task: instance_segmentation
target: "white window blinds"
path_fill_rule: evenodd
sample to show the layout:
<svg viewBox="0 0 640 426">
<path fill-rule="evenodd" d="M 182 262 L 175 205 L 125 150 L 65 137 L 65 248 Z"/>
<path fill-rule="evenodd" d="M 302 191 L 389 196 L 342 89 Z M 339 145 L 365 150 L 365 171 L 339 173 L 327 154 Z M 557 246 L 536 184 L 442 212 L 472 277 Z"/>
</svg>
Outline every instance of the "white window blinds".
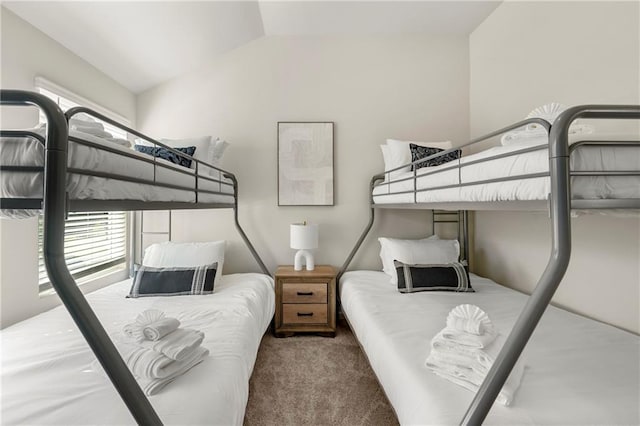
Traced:
<svg viewBox="0 0 640 426">
<path fill-rule="evenodd" d="M 74 278 L 79 278 L 117 266 L 125 267 L 127 248 L 127 217 L 125 212 L 86 212 L 81 213 L 70 213 L 65 225 L 65 260 L 71 273 Z M 39 285 L 41 291 L 51 288 L 44 264 L 43 249 L 43 219 L 40 215 L 39 222 Z"/>
<path fill-rule="evenodd" d="M 126 212 L 117 211 L 115 212 L 92 212 L 70 213 L 65 223 L 65 260 L 72 276 L 77 279 L 100 272 L 126 268 L 128 240 Z M 126 125 L 130 125 L 128 120 L 89 101 L 39 76 L 34 84 L 39 92 L 55 101 L 64 112 L 75 106 L 85 106 Z M 39 218 L 38 248 L 39 254 L 39 285 L 40 291 L 49 290 L 51 286 L 44 264 L 43 249 L 43 219 L 42 214 Z M 126 139 L 128 133 L 107 123 L 103 122 L 104 129 L 119 138 Z M 46 122 L 46 118 L 41 113 L 40 122 Z"/>
</svg>

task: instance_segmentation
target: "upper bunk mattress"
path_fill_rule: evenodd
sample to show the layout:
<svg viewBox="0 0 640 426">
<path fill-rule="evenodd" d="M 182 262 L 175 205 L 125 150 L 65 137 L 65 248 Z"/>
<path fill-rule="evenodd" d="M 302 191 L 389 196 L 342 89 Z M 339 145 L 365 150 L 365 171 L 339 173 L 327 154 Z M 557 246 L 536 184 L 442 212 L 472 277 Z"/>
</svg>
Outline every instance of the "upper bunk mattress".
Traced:
<svg viewBox="0 0 640 426">
<path fill-rule="evenodd" d="M 391 184 L 382 183 L 373 189 L 373 198 L 375 203 L 479 202 L 514 201 L 547 200 L 551 190 L 549 177 L 519 178 L 524 175 L 549 172 L 549 156 L 547 148 L 530 152 L 518 153 L 504 158 L 490 159 L 496 156 L 508 153 L 514 153 L 530 146 L 512 145 L 493 147 L 475 154 L 461 157 L 459 163 L 463 164 L 482 159 L 486 161 L 457 169 L 457 160 L 434 167 L 424 167 L 417 170 L 416 188 L 420 190 L 450 185 L 464 185 L 455 187 L 417 192 L 414 199 L 414 187 L 413 172 L 403 172 L 392 175 Z M 587 146 L 580 147 L 571 154 L 570 165 L 572 171 L 640 171 L 640 145 L 622 147 L 618 146 L 601 147 Z M 571 178 L 572 199 L 613 199 L 640 198 L 640 176 L 577 176 Z M 484 180 L 513 177 L 517 179 L 490 183 L 472 184 Z M 602 140 L 604 135 L 590 135 L 586 137 L 582 136 L 579 140 Z M 608 135 L 605 140 L 625 140 L 625 135 Z M 404 178 L 412 178 L 399 182 L 392 182 Z M 408 193 L 396 194 L 403 191 L 411 191 Z M 436 170 L 440 173 L 430 174 Z"/>
<path fill-rule="evenodd" d="M 196 175 L 195 170 L 183 167 L 162 159 L 156 159 L 157 163 L 167 167 L 161 167 L 138 159 L 150 159 L 150 156 L 88 134 L 71 131 L 68 146 L 68 167 L 93 172 L 122 175 L 128 178 L 142 179 L 161 184 L 176 185 L 190 189 L 178 189 L 131 182 L 106 177 L 82 175 L 70 173 L 67 180 L 67 190 L 71 200 L 123 200 L 185 202 L 195 202 Z M 2 166 L 44 166 L 44 146 L 33 137 L 2 137 L 0 159 Z M 0 189 L 0 198 L 41 198 L 43 193 L 43 172 L 3 171 Z M 198 202 L 211 203 L 234 203 L 232 181 L 221 176 L 217 169 L 198 170 L 197 189 L 222 193 L 214 194 L 198 192 Z M 76 139 L 96 143 L 136 157 L 132 158 L 102 149 L 77 143 Z M 202 178 L 202 175 L 229 183 L 228 185 Z"/>
<path fill-rule="evenodd" d="M 402 294 L 396 290 L 385 273 L 376 271 L 353 271 L 344 274 L 339 282 L 342 308 L 366 354 L 396 413 L 401 424 L 459 424 L 473 398 L 473 393 L 436 375 L 424 365 L 430 350 L 430 340 L 445 327 L 448 313 L 459 304 L 473 304 L 485 311 L 501 334 L 508 334 L 527 300 L 527 296 L 475 275 L 470 276 L 475 293 L 429 292 Z M 525 369 L 520 386 L 511 405 L 494 404 L 486 419 L 486 424 L 520 425 L 524 424 L 557 425 L 611 424 L 620 425 L 640 424 L 640 361 L 640 338 L 628 332 L 549 306 L 542 318 L 523 354 Z"/>
<path fill-rule="evenodd" d="M 184 425 L 207 424 L 242 425 L 248 396 L 250 378 L 261 339 L 274 313 L 274 288 L 272 278 L 262 274 L 247 273 L 222 276 L 212 295 L 198 296 L 151 297 L 126 299 L 131 283 L 127 280 L 89 294 L 88 301 L 109 334 L 121 333 L 123 326 L 144 310 L 154 308 L 180 320 L 181 327 L 201 330 L 206 335 L 201 345 L 209 350 L 210 356 L 148 399 L 164 424 Z M 4 425 L 42 424 L 69 425 L 103 424 L 108 425 L 136 424 L 111 382 L 102 372 L 97 372 L 92 365 L 95 357 L 65 309 L 58 307 L 0 331 L 2 347 L 0 417 Z"/>
</svg>

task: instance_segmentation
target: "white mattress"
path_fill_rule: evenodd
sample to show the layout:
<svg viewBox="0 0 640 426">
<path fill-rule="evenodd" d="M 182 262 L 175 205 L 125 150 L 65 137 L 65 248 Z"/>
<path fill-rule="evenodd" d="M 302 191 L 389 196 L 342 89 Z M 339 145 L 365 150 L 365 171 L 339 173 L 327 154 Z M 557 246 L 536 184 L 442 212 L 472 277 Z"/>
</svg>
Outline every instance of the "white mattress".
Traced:
<svg viewBox="0 0 640 426">
<path fill-rule="evenodd" d="M 447 185 L 455 185 L 505 177 L 549 172 L 548 148 L 492 160 L 461 168 L 459 173 L 458 168 L 449 169 L 458 162 L 451 162 L 437 167 L 425 167 L 418 169 L 416 186 L 418 190 Z M 550 192 L 550 177 L 539 178 L 523 179 L 419 192 L 416 197 L 416 202 L 487 202 L 504 201 L 547 200 Z M 590 147 L 582 146 L 571 155 L 571 171 L 612 171 L 631 170 L 640 171 L 640 146 L 630 147 Z M 583 176 L 571 178 L 572 199 L 587 199 L 640 198 L 640 176 L 606 176 L 590 177 Z M 413 191 L 414 181 L 410 180 L 378 185 L 373 189 L 374 203 L 414 203 L 414 193 L 393 194 L 402 191 Z M 523 145 L 510 145 L 493 147 L 481 152 L 463 157 L 459 160 L 461 164 L 523 149 Z M 392 181 L 413 176 L 413 172 L 403 172 L 393 177 Z M 606 140 L 624 140 L 624 135 L 607 135 Z M 586 137 L 582 136 L 579 140 L 602 139 L 603 135 L 590 135 Z M 437 170 L 445 170 L 441 173 L 420 176 Z"/>
<path fill-rule="evenodd" d="M 185 168 L 158 158 L 157 162 L 170 167 L 154 167 L 153 163 L 144 162 L 107 151 L 74 142 L 73 137 L 108 146 L 119 151 L 128 153 L 149 160 L 149 156 L 93 136 L 78 132 L 71 131 L 68 149 L 68 167 L 105 173 L 119 174 L 132 178 L 144 179 L 169 184 L 195 188 L 195 170 Z M 67 189 L 71 200 L 84 200 L 88 199 L 107 200 L 174 201 L 195 202 L 195 194 L 193 190 L 172 189 L 163 187 L 92 176 L 69 174 L 67 182 Z M 3 165 L 44 166 L 44 146 L 33 138 L 16 137 L 12 138 L 2 138 L 0 161 Z M 0 198 L 41 198 L 43 191 L 43 174 L 38 172 L 3 172 L 0 188 Z M 225 194 L 198 193 L 198 202 L 214 203 L 218 202 L 233 203 L 233 187 L 198 177 L 198 189 L 221 192 Z M 199 170 L 199 176 L 207 176 L 230 183 L 230 180 L 220 176 L 215 169 Z M 179 171 L 187 171 L 188 175 Z"/>
<path fill-rule="evenodd" d="M 339 283 L 342 307 L 402 425 L 433 424 L 459 424 L 473 397 L 473 393 L 433 374 L 424 364 L 430 349 L 430 341 L 445 325 L 447 313 L 458 304 L 475 304 L 485 311 L 501 333 L 508 334 L 526 301 L 527 296 L 472 274 L 472 284 L 477 293 L 428 292 L 401 294 L 390 284 L 387 274 L 375 271 L 346 272 Z M 640 338 L 631 333 L 549 306 L 524 352 L 526 370 L 512 406 L 494 405 L 486 419 L 487 424 L 583 425 L 587 424 L 640 425 Z"/>
<path fill-rule="evenodd" d="M 272 279 L 266 275 L 249 273 L 223 276 L 211 296 L 184 296 L 125 299 L 130 286 L 129 279 L 90 294 L 87 299 L 109 333 L 120 332 L 123 325 L 145 309 L 157 308 L 180 320 L 183 327 L 199 329 L 206 333 L 202 345 L 210 350 L 209 357 L 149 399 L 164 424 L 180 425 L 197 424 L 242 425 L 248 394 L 248 383 L 262 336 L 269 325 L 274 312 L 274 289 Z M 90 369 L 95 358 L 65 309 L 59 307 L 0 331 L 2 348 L 0 418 L 3 425 L 45 424 L 70 425 L 104 424 L 115 425 L 135 423 L 113 386 L 105 376 Z"/>
</svg>

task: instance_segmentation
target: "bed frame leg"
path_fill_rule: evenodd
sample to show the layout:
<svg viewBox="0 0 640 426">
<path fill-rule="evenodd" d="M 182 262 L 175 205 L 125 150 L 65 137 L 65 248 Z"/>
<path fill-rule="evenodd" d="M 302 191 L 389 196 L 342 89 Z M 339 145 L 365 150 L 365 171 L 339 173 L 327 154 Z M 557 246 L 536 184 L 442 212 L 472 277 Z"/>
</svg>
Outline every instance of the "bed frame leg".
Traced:
<svg viewBox="0 0 640 426">
<path fill-rule="evenodd" d="M 349 266 L 355 255 L 361 246 L 364 240 L 368 234 L 372 227 L 374 222 L 375 216 L 375 212 L 373 198 L 373 189 L 377 181 L 384 179 L 384 174 L 379 174 L 374 176 L 373 176 L 370 182 L 369 195 L 370 193 L 370 216 L 369 221 L 367 225 L 361 234 L 355 245 L 349 254 L 347 258 L 339 271 L 336 280 L 336 284 L 338 285 L 340 279 Z"/>
<path fill-rule="evenodd" d="M 43 251 L 45 265 L 52 285 L 126 405 L 137 423 L 145 425 L 161 425 L 162 423 L 117 350 L 76 284 L 67 267 L 64 254 L 64 229 L 67 205 L 66 196 L 68 129 L 66 118 L 60 109 L 53 101 L 38 93 L 16 90 L 1 90 L 0 95 L 0 102 L 5 105 L 28 106 L 35 106 L 41 109 L 47 118 L 45 160 L 45 179 L 43 204 L 44 226 L 44 240 Z"/>
<path fill-rule="evenodd" d="M 235 227 L 254 258 L 260 267 L 263 273 L 267 275 L 271 275 L 271 274 L 254 247 L 239 223 L 238 212 L 238 182 L 235 176 L 231 174 L 225 174 L 224 176 L 232 181 L 235 195 L 234 198 L 234 208 L 233 206 Z"/>
</svg>

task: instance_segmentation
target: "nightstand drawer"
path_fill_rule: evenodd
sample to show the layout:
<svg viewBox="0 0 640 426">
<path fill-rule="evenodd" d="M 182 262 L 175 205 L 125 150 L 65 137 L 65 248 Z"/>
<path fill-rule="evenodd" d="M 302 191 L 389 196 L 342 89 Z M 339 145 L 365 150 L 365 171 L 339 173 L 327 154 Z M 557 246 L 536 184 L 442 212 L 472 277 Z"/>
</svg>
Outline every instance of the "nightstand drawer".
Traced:
<svg viewBox="0 0 640 426">
<path fill-rule="evenodd" d="M 327 283 L 283 283 L 283 290 L 282 299 L 283 303 L 311 303 L 322 304 L 327 303 Z"/>
<path fill-rule="evenodd" d="M 283 314 L 283 324 L 326 324 L 328 317 L 328 304 L 282 304 Z"/>
</svg>

